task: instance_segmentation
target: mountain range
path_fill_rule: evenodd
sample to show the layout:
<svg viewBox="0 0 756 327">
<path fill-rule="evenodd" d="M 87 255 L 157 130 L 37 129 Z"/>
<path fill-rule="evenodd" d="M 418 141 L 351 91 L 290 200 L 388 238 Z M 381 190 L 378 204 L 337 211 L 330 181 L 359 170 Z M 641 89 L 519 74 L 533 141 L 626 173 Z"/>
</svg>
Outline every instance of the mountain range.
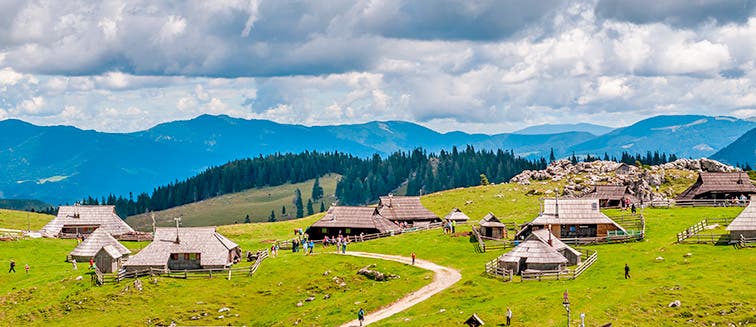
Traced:
<svg viewBox="0 0 756 327">
<path fill-rule="evenodd" d="M 755 127 L 756 123 L 727 117 L 689 116 L 658 116 L 597 136 L 601 132 L 594 128 L 592 133 L 586 131 L 585 126 L 573 125 L 574 129 L 558 127 L 559 133 L 535 134 L 507 133 L 491 135 L 459 132 L 440 133 L 413 123 L 397 121 L 373 122 L 349 125 L 317 126 L 287 125 L 264 120 L 249 120 L 222 116 L 202 115 L 190 120 L 163 123 L 147 130 L 130 133 L 106 133 L 66 126 L 38 126 L 14 119 L 0 121 L 0 166 L 0 198 L 33 198 L 56 204 L 75 201 L 89 195 L 124 194 L 151 191 L 154 187 L 192 176 L 213 165 L 219 165 L 231 160 L 280 152 L 337 151 L 365 157 L 375 154 L 384 155 L 397 151 L 407 151 L 420 147 L 431 152 L 471 145 L 478 149 L 505 149 L 530 158 L 548 157 L 551 148 L 559 156 L 587 153 L 617 155 L 623 151 L 634 153 L 657 151 L 676 154 L 680 157 L 698 157 L 712 155 Z"/>
</svg>

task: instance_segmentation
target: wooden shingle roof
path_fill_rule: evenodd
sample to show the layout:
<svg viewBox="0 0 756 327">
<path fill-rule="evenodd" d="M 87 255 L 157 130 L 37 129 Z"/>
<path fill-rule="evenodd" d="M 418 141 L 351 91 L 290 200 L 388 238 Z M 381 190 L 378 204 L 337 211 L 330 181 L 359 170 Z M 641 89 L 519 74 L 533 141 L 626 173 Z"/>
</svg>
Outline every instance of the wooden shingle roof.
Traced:
<svg viewBox="0 0 756 327">
<path fill-rule="evenodd" d="M 89 206 L 75 205 L 73 206 L 60 206 L 57 216 L 42 228 L 41 233 L 51 235 L 58 235 L 64 226 L 80 226 L 99 225 L 98 229 L 102 229 L 112 235 L 119 235 L 127 233 L 132 233 L 135 231 L 119 217 L 115 212 L 115 206 L 110 205 L 94 206 Z"/>
<path fill-rule="evenodd" d="M 92 233 L 72 251 L 70 253 L 71 256 L 86 257 L 94 256 L 100 249 L 107 246 L 111 246 L 117 250 L 119 254 L 116 258 L 131 253 L 131 251 L 124 246 L 104 230 L 99 228 Z"/>
<path fill-rule="evenodd" d="M 443 218 L 446 219 L 451 220 L 459 222 L 465 222 L 469 220 L 470 218 L 459 209 L 457 208 L 453 208 L 451 212 Z"/>
<path fill-rule="evenodd" d="M 436 220 L 440 218 L 437 215 L 425 208 L 420 201 L 420 196 L 382 196 L 379 201 L 378 208 L 380 215 L 392 221 L 409 221 L 432 220 Z"/>
<path fill-rule="evenodd" d="M 635 202 L 635 197 L 628 191 L 628 187 L 624 185 L 596 185 L 591 193 L 586 194 L 585 198 L 593 198 L 603 200 L 621 200 L 628 197 Z"/>
<path fill-rule="evenodd" d="M 527 238 L 536 238 L 541 241 L 547 244 L 551 239 L 551 247 L 558 251 L 565 250 L 571 252 L 575 255 L 579 257 L 581 253 L 564 243 L 558 238 L 548 229 L 544 229 L 534 230 Z"/>
<path fill-rule="evenodd" d="M 519 263 L 520 258 L 526 258 L 526 263 L 567 263 L 568 259 L 562 255 L 559 251 L 564 250 L 571 252 L 577 256 L 581 256 L 579 252 L 565 244 L 555 236 L 548 229 L 542 229 L 535 231 L 525 239 L 525 241 L 500 257 L 498 261 L 505 262 L 512 262 Z M 549 245 L 549 239 L 551 239 L 551 245 Z"/>
<path fill-rule="evenodd" d="M 507 227 L 492 213 L 490 212 L 479 221 L 479 225 L 482 227 L 499 227 L 503 228 Z"/>
<path fill-rule="evenodd" d="M 751 203 L 727 226 L 726 230 L 731 231 L 756 231 L 756 201 L 752 198 Z"/>
<path fill-rule="evenodd" d="M 611 224 L 624 231 L 624 229 L 600 211 L 599 206 L 598 199 L 544 199 L 544 204 L 543 212 L 528 224 L 533 225 L 572 225 L 595 224 Z"/>
<path fill-rule="evenodd" d="M 203 266 L 223 266 L 231 263 L 229 260 L 229 251 L 239 246 L 232 241 L 216 232 L 215 227 L 195 227 L 179 228 L 178 230 L 180 243 L 176 243 L 176 233 L 177 229 L 173 227 L 157 227 L 155 233 L 154 240 L 150 244 L 128 260 L 125 266 L 155 266 L 166 265 L 171 253 L 200 253 L 200 264 Z"/>
<path fill-rule="evenodd" d="M 720 193 L 737 193 L 756 194 L 756 188 L 750 180 L 748 176 L 745 172 L 740 171 L 738 172 L 700 172 L 697 181 L 690 187 L 677 197 L 678 200 L 691 200 L 700 195 L 711 192 Z"/>
<path fill-rule="evenodd" d="M 334 206 L 329 209 L 325 216 L 313 224 L 310 228 L 343 228 L 376 229 L 380 232 L 385 232 L 393 230 L 400 230 L 399 226 L 390 221 L 379 214 L 377 208 L 367 207 L 339 206 Z"/>
</svg>

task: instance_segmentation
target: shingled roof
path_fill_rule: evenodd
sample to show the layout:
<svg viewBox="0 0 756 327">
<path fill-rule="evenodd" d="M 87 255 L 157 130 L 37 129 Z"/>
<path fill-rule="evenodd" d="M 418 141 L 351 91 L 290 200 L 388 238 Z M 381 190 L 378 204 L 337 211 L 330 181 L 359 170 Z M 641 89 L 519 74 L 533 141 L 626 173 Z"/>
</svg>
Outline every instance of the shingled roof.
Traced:
<svg viewBox="0 0 756 327">
<path fill-rule="evenodd" d="M 603 200 L 621 200 L 624 198 L 629 197 L 631 201 L 635 202 L 635 197 L 628 191 L 628 187 L 624 185 L 595 185 L 593 191 L 585 195 L 586 198 L 593 198 Z"/>
<path fill-rule="evenodd" d="M 470 218 L 459 209 L 457 208 L 453 208 L 451 212 L 443 218 L 445 219 L 460 222 L 465 222 L 469 220 Z"/>
<path fill-rule="evenodd" d="M 748 176 L 745 172 L 740 171 L 738 172 L 700 172 L 697 181 L 690 187 L 678 196 L 676 200 L 691 200 L 706 193 L 735 193 L 756 194 L 756 188 L 750 180 Z"/>
<path fill-rule="evenodd" d="M 99 228 L 92 233 L 72 251 L 70 253 L 71 256 L 78 257 L 93 257 L 102 247 L 111 246 L 121 255 L 116 256 L 116 258 L 131 253 L 131 251 L 120 243 L 103 229 Z"/>
<path fill-rule="evenodd" d="M 510 262 L 519 263 L 521 258 L 526 258 L 526 263 L 567 263 L 568 259 L 562 255 L 554 248 L 536 238 L 529 238 L 499 258 L 499 262 Z"/>
<path fill-rule="evenodd" d="M 150 244 L 128 260 L 125 266 L 161 266 L 166 265 L 172 253 L 200 253 L 200 264 L 203 266 L 223 266 L 231 263 L 229 260 L 229 251 L 239 246 L 236 243 L 216 232 L 215 227 L 197 227 L 179 228 L 178 230 L 180 243 L 175 243 L 176 239 L 177 229 L 173 227 L 157 227 L 155 233 L 154 240 Z"/>
<path fill-rule="evenodd" d="M 597 224 L 611 224 L 624 231 L 622 227 L 608 217 L 599 210 L 599 206 L 598 199 L 544 199 L 544 204 L 543 212 L 528 224 L 533 225 L 574 225 Z"/>
<path fill-rule="evenodd" d="M 434 220 L 439 220 L 438 216 L 423 206 L 419 196 L 381 196 L 378 207 L 380 215 L 392 221 L 411 221 Z"/>
<path fill-rule="evenodd" d="M 732 231 L 756 231 L 756 201 L 752 198 L 751 202 L 728 226 L 725 230 Z"/>
<path fill-rule="evenodd" d="M 482 227 L 500 227 L 504 228 L 507 226 L 501 222 L 494 214 L 489 212 L 486 216 L 485 216 L 479 221 L 479 225 Z"/>
<path fill-rule="evenodd" d="M 102 229 L 112 235 L 119 235 L 127 233 L 132 233 L 135 231 L 121 219 L 115 212 L 115 206 L 110 205 L 92 206 L 75 205 L 73 206 L 60 206 L 56 217 L 42 228 L 41 233 L 51 235 L 58 235 L 64 226 L 91 225 L 99 225 L 98 230 Z"/>
<path fill-rule="evenodd" d="M 366 229 L 377 229 L 380 233 L 400 229 L 397 225 L 380 215 L 377 208 L 369 207 L 337 206 L 329 208 L 325 216 L 313 224 L 311 227 L 320 228 L 343 228 Z"/>
<path fill-rule="evenodd" d="M 564 250 L 572 252 L 576 256 L 578 257 L 582 254 L 564 243 L 558 238 L 548 229 L 544 229 L 534 230 L 528 238 L 536 238 L 541 241 L 547 244 L 549 243 L 549 240 L 551 240 L 551 247 L 558 251 Z"/>
</svg>

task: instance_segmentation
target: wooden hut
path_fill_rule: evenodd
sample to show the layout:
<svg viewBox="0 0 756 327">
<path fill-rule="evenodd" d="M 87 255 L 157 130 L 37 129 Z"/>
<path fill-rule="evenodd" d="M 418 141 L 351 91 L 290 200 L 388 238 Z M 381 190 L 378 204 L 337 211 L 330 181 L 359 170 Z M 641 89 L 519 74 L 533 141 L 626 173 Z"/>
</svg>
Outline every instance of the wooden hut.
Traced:
<svg viewBox="0 0 756 327">
<path fill-rule="evenodd" d="M 498 262 L 499 266 L 506 269 L 511 270 L 516 274 L 520 274 L 524 271 L 554 271 L 563 270 L 572 265 L 576 265 L 580 263 L 580 253 L 562 242 L 555 236 L 547 230 L 540 230 L 533 233 L 529 236 L 521 243 L 510 251 L 499 257 Z"/>
<path fill-rule="evenodd" d="M 310 226 L 308 232 L 311 238 L 316 239 L 321 239 L 326 236 L 333 237 L 340 235 L 345 235 L 356 236 L 362 233 L 367 234 L 381 233 L 400 230 L 399 226 L 380 215 L 377 208 L 369 207 L 336 206 L 329 208 L 325 216 Z"/>
<path fill-rule="evenodd" d="M 730 232 L 730 238 L 731 242 L 739 242 L 741 238 L 750 239 L 756 239 L 756 196 L 752 196 L 749 205 L 727 226 L 726 230 Z"/>
<path fill-rule="evenodd" d="M 631 166 L 625 163 L 621 163 L 614 171 L 616 175 L 627 175 L 637 169 L 637 167 Z"/>
<path fill-rule="evenodd" d="M 51 236 L 63 238 L 74 238 L 78 236 L 86 236 L 98 229 L 102 229 L 112 236 L 116 236 L 129 233 L 134 233 L 134 230 L 121 219 L 115 212 L 115 206 L 110 205 L 94 206 L 89 206 L 75 205 L 73 206 L 60 206 L 56 217 L 42 228 L 41 233 Z"/>
<path fill-rule="evenodd" d="M 116 272 L 120 269 L 125 258 L 121 253 L 115 246 L 111 245 L 106 245 L 97 252 L 94 257 L 94 262 L 101 272 L 105 273 L 109 273 Z"/>
<path fill-rule="evenodd" d="M 138 271 L 150 268 L 159 269 L 163 271 L 176 270 L 207 269 L 223 269 L 237 262 L 241 256 L 241 250 L 237 244 L 215 231 L 215 227 L 194 227 L 186 228 L 160 227 L 156 229 L 154 239 L 150 244 L 128 260 L 123 266 L 128 271 Z"/>
<path fill-rule="evenodd" d="M 419 196 L 396 196 L 390 195 L 380 197 L 378 208 L 379 214 L 389 220 L 396 223 L 403 222 L 412 225 L 426 225 L 433 222 L 441 222 L 440 218 L 435 214 L 423 206 Z"/>
<path fill-rule="evenodd" d="M 506 225 L 501 222 L 494 214 L 489 212 L 479 223 L 480 227 L 480 234 L 485 237 L 496 239 L 506 238 L 507 234 Z"/>
<path fill-rule="evenodd" d="M 69 259 L 75 259 L 79 262 L 87 262 L 97 254 L 103 247 L 111 246 L 117 251 L 117 258 L 128 258 L 131 252 L 103 229 L 97 229 L 90 234 L 73 250 L 68 255 Z"/>
<path fill-rule="evenodd" d="M 695 183 L 676 198 L 677 201 L 684 201 L 704 199 L 707 200 L 728 200 L 734 197 L 739 198 L 741 195 L 747 198 L 752 195 L 756 194 L 756 188 L 745 172 L 740 171 L 738 172 L 701 172 Z"/>
<path fill-rule="evenodd" d="M 470 218 L 459 209 L 457 208 L 453 208 L 451 212 L 443 218 L 445 219 L 443 220 L 448 220 L 455 221 L 458 223 L 462 223 L 467 222 Z"/>
<path fill-rule="evenodd" d="M 569 238 L 587 238 L 604 237 L 613 231 L 619 231 L 626 232 L 623 228 L 600 211 L 599 206 L 598 199 L 544 199 L 542 211 L 534 220 L 528 223 L 517 233 L 516 237 L 523 238 L 529 235 L 533 230 L 544 229 L 549 229 L 554 235 L 558 235 L 560 239 Z"/>
<path fill-rule="evenodd" d="M 629 199 L 631 203 L 637 203 L 637 198 L 631 192 L 628 186 L 622 185 L 595 185 L 592 191 L 586 194 L 583 198 L 589 198 L 598 199 L 601 208 L 613 208 L 622 207 L 624 199 Z"/>
</svg>

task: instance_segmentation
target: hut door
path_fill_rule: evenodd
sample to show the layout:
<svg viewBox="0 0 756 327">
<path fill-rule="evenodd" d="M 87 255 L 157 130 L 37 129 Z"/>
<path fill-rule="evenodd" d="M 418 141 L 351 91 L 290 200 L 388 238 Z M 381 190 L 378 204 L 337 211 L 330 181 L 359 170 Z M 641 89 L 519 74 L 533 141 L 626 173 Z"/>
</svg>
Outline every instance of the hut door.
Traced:
<svg viewBox="0 0 756 327">
<path fill-rule="evenodd" d="M 527 267 L 526 262 L 527 258 L 523 257 L 521 257 L 519 261 L 518 269 L 517 273 L 523 273 L 521 272 L 527 269 Z"/>
<path fill-rule="evenodd" d="M 493 237 L 493 228 L 491 228 L 487 227 L 486 229 L 485 227 L 485 236 L 491 238 Z"/>
</svg>

